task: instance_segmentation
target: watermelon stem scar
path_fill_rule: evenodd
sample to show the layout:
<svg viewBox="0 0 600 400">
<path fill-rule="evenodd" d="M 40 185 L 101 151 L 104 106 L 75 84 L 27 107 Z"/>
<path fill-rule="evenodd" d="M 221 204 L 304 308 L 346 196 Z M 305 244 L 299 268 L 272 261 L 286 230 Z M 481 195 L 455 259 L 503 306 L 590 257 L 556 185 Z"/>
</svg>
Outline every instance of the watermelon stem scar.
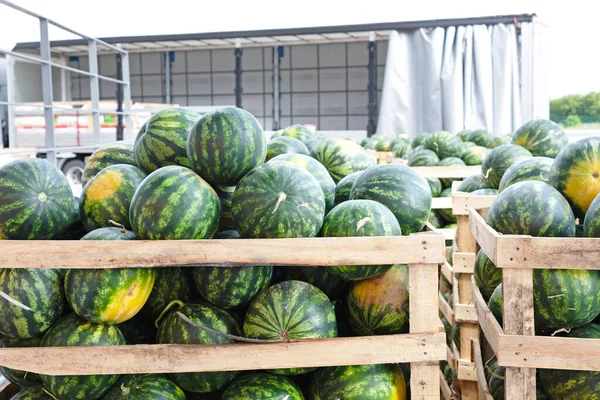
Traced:
<svg viewBox="0 0 600 400">
<path fill-rule="evenodd" d="M 45 202 L 47 199 L 47 195 L 43 192 L 42 192 L 38 194 L 38 200 L 41 202 Z"/>
<path fill-rule="evenodd" d="M 490 173 L 492 170 L 492 168 L 491 168 L 487 170 L 485 174 L 484 176 L 483 174 L 483 178 L 486 179 L 488 178 Z"/>
<path fill-rule="evenodd" d="M 273 215 L 278 209 L 282 201 L 286 200 L 287 196 L 285 193 L 281 192 L 279 195 L 273 211 L 272 212 Z"/>
<path fill-rule="evenodd" d="M 156 328 L 159 328 L 160 322 L 166 314 L 171 308 L 172 306 L 177 305 L 179 309 L 180 307 L 181 309 L 184 305 L 183 301 L 178 300 L 174 300 L 167 304 L 167 305 L 160 314 L 158 318 L 155 320 L 155 324 Z"/>
<path fill-rule="evenodd" d="M 13 298 L 6 293 L 2 291 L 0 291 L 0 297 L 4 298 L 7 301 L 14 305 L 23 309 L 27 311 L 33 312 L 35 313 L 36 311 Z"/>
<path fill-rule="evenodd" d="M 562 332 L 567 333 L 567 334 L 571 332 L 571 328 L 560 328 L 551 334 L 551 336 L 555 336 L 557 334 Z"/>
<path fill-rule="evenodd" d="M 182 319 L 187 323 L 191 325 L 196 328 L 203 330 L 209 333 L 229 339 L 243 342 L 264 344 L 267 343 L 280 343 L 289 342 L 289 340 L 274 340 L 256 339 L 244 337 L 239 336 L 225 333 L 215 330 L 199 324 L 191 320 L 185 315 L 177 310 L 176 315 Z"/>
<path fill-rule="evenodd" d="M 108 220 L 109 223 L 117 227 L 120 227 L 121 229 L 120 233 L 126 233 L 126 229 L 124 225 L 112 220 Z"/>
</svg>

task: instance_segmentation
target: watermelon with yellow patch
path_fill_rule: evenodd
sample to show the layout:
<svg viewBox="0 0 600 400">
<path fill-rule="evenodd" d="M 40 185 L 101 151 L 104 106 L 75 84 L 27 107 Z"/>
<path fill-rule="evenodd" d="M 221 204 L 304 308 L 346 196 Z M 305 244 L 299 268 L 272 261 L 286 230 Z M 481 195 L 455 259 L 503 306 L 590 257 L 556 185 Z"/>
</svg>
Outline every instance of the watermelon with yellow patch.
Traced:
<svg viewBox="0 0 600 400">
<path fill-rule="evenodd" d="M 409 310 L 409 296 L 408 292 L 409 274 L 409 269 L 407 265 L 398 264 L 394 266 L 382 276 L 352 283 L 346 302 L 350 326 L 354 333 L 360 336 L 371 335 L 380 335 L 402 333 L 408 332 Z"/>
<path fill-rule="evenodd" d="M 134 155 L 134 151 L 133 142 L 127 141 L 118 141 L 116 142 L 107 144 L 100 147 L 90 155 L 85 166 L 81 182 L 82 186 L 85 186 L 90 179 L 103 169 L 113 165 L 122 164 L 137 166 Z"/>
</svg>

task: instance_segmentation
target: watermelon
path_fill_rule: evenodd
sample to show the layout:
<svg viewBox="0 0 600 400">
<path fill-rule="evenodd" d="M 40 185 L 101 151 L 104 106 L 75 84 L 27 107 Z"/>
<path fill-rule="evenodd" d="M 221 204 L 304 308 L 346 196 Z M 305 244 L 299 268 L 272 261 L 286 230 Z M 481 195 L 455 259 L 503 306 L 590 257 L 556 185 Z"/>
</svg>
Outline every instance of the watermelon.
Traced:
<svg viewBox="0 0 600 400">
<path fill-rule="evenodd" d="M 504 135 L 492 138 L 492 140 L 489 147 L 493 149 L 494 148 L 498 147 L 505 144 L 511 144 L 512 142 L 512 134 L 508 134 Z"/>
<path fill-rule="evenodd" d="M 551 167 L 554 160 L 547 157 L 530 157 L 517 162 L 507 169 L 500 182 L 498 190 L 501 192 L 506 188 L 511 185 L 518 182 L 534 180 L 537 181 L 548 182 Z"/>
<path fill-rule="evenodd" d="M 295 280 L 307 282 L 323 291 L 330 299 L 334 300 L 346 285 L 347 281 L 335 275 L 328 272 L 327 267 L 299 266 L 301 267 L 294 266 L 296 267 L 276 267 L 281 274 L 282 280 Z"/>
<path fill-rule="evenodd" d="M 277 137 L 281 137 L 284 129 L 280 129 L 278 130 L 273 132 L 270 137 L 269 139 L 272 139 Z"/>
<path fill-rule="evenodd" d="M 281 136 L 270 140 L 267 144 L 266 161 L 268 161 L 278 155 L 285 154 L 301 154 L 308 155 L 309 153 L 308 149 L 304 143 L 297 139 L 290 137 L 285 137 Z"/>
<path fill-rule="evenodd" d="M 439 209 L 435 211 L 442 217 L 442 219 L 449 223 L 455 223 L 458 221 L 457 220 L 456 216 L 452 213 L 452 209 Z M 452 189 L 450 188 L 445 188 L 441 193 L 439 197 L 452 197 Z"/>
<path fill-rule="evenodd" d="M 232 198 L 232 212 L 237 230 L 244 238 L 278 238 L 313 237 L 317 235 L 322 225 L 325 211 L 325 202 L 323 192 L 319 183 L 315 177 L 306 170 L 290 162 L 272 161 L 257 167 L 243 178 L 237 186 Z"/>
<path fill-rule="evenodd" d="M 58 269 L 15 269 L 5 268 L 0 270 L 0 313 L 0 334 L 13 338 L 19 338 L 23 339 L 38 336 L 49 329 L 52 324 L 60 318 L 66 307 L 62 276 Z"/>
<path fill-rule="evenodd" d="M 80 201 L 79 197 L 73 196 L 73 211 L 71 223 L 67 229 L 60 235 L 55 238 L 58 240 L 78 240 L 82 238 L 87 232 L 83 225 L 81 220 L 79 211 L 80 205 Z"/>
<path fill-rule="evenodd" d="M 428 222 L 435 228 L 441 228 L 444 226 L 445 222 L 444 218 L 437 212 L 439 210 L 432 210 L 429 217 Z"/>
<path fill-rule="evenodd" d="M 398 364 L 373 364 L 368 365 L 344 366 L 321 368 L 313 375 L 310 384 L 308 399 L 313 400 L 331 400 L 335 399 L 354 400 L 386 400 L 393 399 L 406 400 L 406 384 L 403 373 Z"/>
<path fill-rule="evenodd" d="M 285 128 L 280 135 L 294 138 L 304 143 L 309 140 L 314 138 L 314 135 L 312 131 L 303 125 L 299 124 L 295 124 Z"/>
<path fill-rule="evenodd" d="M 329 172 L 335 183 L 337 183 L 344 177 L 354 172 L 364 170 L 371 166 L 375 165 L 375 160 L 367 155 L 364 149 L 357 144 L 347 140 L 335 139 L 337 140 L 324 141 L 314 147 L 310 154 L 314 158 L 322 164 Z"/>
<path fill-rule="evenodd" d="M 375 150 L 376 146 L 376 142 L 374 139 L 367 137 L 360 142 L 360 145 L 365 149 L 371 150 Z"/>
<path fill-rule="evenodd" d="M 39 375 L 35 373 L 12 369 L 0 366 L 0 376 L 4 376 L 8 381 L 20 387 L 32 387 L 41 385 L 41 379 Z M 41 343 L 41 337 L 32 337 L 34 338 L 18 339 L 5 338 L 2 342 L 1 347 L 6 348 L 37 347 L 39 347 Z"/>
<path fill-rule="evenodd" d="M 235 225 L 232 214 L 231 209 L 233 193 L 236 187 L 216 187 L 215 190 L 219 198 L 221 209 L 219 226 L 219 230 L 228 230 L 233 229 Z"/>
<path fill-rule="evenodd" d="M 324 141 L 329 141 L 330 139 L 323 135 L 318 135 L 304 142 L 310 154 L 314 148 Z"/>
<path fill-rule="evenodd" d="M 191 169 L 213 186 L 235 186 L 244 175 L 257 166 L 264 163 L 267 152 L 266 137 L 258 120 L 249 112 L 236 107 L 223 107 L 203 115 L 191 127 L 187 141 L 187 155 Z"/>
<path fill-rule="evenodd" d="M 373 200 L 381 203 L 390 209 L 398 220 L 403 235 L 418 232 L 422 230 L 429 216 L 431 205 L 431 190 L 426 180 L 409 166 L 394 164 L 392 165 L 377 165 L 366 170 L 355 182 L 351 191 L 352 199 L 358 200 L 362 199 Z"/>
<path fill-rule="evenodd" d="M 487 188 L 486 184 L 484 183 L 483 178 L 480 174 L 476 174 L 478 175 L 473 175 L 464 179 L 458 187 L 458 191 L 465 192 L 469 193 L 479 189 L 483 189 Z"/>
<path fill-rule="evenodd" d="M 432 193 L 432 197 L 439 197 L 443 189 L 441 180 L 437 178 L 426 178 L 427 181 L 430 187 Z"/>
<path fill-rule="evenodd" d="M 482 250 L 479 250 L 476 257 L 474 267 L 474 279 L 476 284 L 479 288 L 484 299 L 488 301 L 494 290 L 502 281 L 502 270 L 496 267 L 495 265 Z"/>
<path fill-rule="evenodd" d="M 437 165 L 440 166 L 444 167 L 457 166 L 455 167 L 465 166 L 465 164 L 460 158 L 456 157 L 446 157 L 448 158 L 441 159 Z M 452 178 L 441 178 L 440 180 L 444 188 L 450 188 L 452 184 L 453 181 L 456 181 L 460 179 Z"/>
<path fill-rule="evenodd" d="M 457 137 L 464 142 L 473 142 L 475 145 L 483 147 L 490 147 L 492 140 L 491 134 L 484 130 L 478 129 L 480 130 L 468 130 L 462 131 L 457 134 Z"/>
<path fill-rule="evenodd" d="M 410 143 L 406 141 L 402 141 L 397 144 L 392 148 L 393 156 L 396 158 L 405 158 L 407 154 L 410 150 L 411 149 L 410 144 Z"/>
<path fill-rule="evenodd" d="M 75 214 L 73 195 L 68 180 L 57 167 L 45 160 L 34 158 L 25 158 L 13 161 L 0 168 L 0 231 L 3 238 L 14 240 L 45 240 L 57 237 L 67 230 L 76 219 Z"/>
<path fill-rule="evenodd" d="M 119 164 L 125 164 L 135 166 L 137 166 L 134 155 L 134 149 L 133 142 L 127 141 L 119 141 L 101 146 L 90 155 L 83 172 L 81 183 L 82 187 L 100 171 L 107 167 Z"/>
<path fill-rule="evenodd" d="M 452 343 L 451 330 L 451 325 L 443 315 L 440 319 L 444 327 L 444 329 L 446 336 L 446 345 L 450 347 Z M 445 361 L 445 360 L 440 361 L 440 365 L 441 367 L 441 363 Z"/>
<path fill-rule="evenodd" d="M 489 210 L 488 223 L 500 233 L 505 234 L 525 235 L 551 237 L 575 237 L 575 218 L 568 203 L 557 190 L 544 182 L 536 181 L 525 181 L 516 183 L 508 187 L 497 196 Z"/>
<path fill-rule="evenodd" d="M 512 143 L 525 148 L 530 151 L 533 156 L 548 157 L 552 158 L 556 157 L 561 150 L 568 144 L 568 139 L 566 134 L 558 124 L 549 120 L 540 119 L 529 121 L 516 130 L 512 138 Z"/>
<path fill-rule="evenodd" d="M 41 343 L 41 347 L 68 346 L 108 346 L 125 345 L 125 340 L 119 329 L 111 325 L 90 323 L 71 313 L 60 319 L 44 336 Z M 118 379 L 119 375 L 104 374 L 106 375 L 64 376 L 57 376 L 41 375 L 42 382 L 48 391 L 58 398 L 73 400 L 79 399 L 84 400 L 95 400 L 103 396 Z"/>
<path fill-rule="evenodd" d="M 423 144 L 425 148 L 434 151 L 441 160 L 448 157 L 460 157 L 464 149 L 462 142 L 449 132 L 441 131 L 434 133 L 426 139 Z"/>
<path fill-rule="evenodd" d="M 455 346 L 460 352 L 461 345 L 460 344 L 460 324 L 454 323 L 451 327 L 452 344 L 453 342 Z"/>
<path fill-rule="evenodd" d="M 215 234 L 214 239 L 239 239 L 242 237 L 241 236 L 237 230 L 231 229 L 233 230 L 227 230 L 219 232 Z"/>
<path fill-rule="evenodd" d="M 468 141 L 463 141 L 463 148 L 464 148 L 466 152 L 466 150 L 477 146 L 474 142 Z M 460 138 L 459 139 L 460 141 Z M 463 153 L 464 155 L 464 152 Z"/>
<path fill-rule="evenodd" d="M 531 153 L 522 147 L 511 144 L 505 144 L 497 147 L 490 151 L 484 160 L 482 166 L 482 175 L 485 183 L 488 187 L 497 189 L 499 186 L 500 180 L 508 168 L 515 163 L 524 159 L 532 157 Z"/>
<path fill-rule="evenodd" d="M 218 196 L 211 186 L 189 169 L 181 166 L 167 166 L 156 170 L 144 179 L 133 196 L 129 213 L 129 217 L 133 230 L 139 239 L 152 240 L 202 239 L 211 238 L 216 233 L 219 223 L 221 209 Z"/>
<path fill-rule="evenodd" d="M 583 227 L 584 235 L 582 236 L 589 237 L 600 237 L 600 196 L 596 196 L 590 205 L 585 215 Z"/>
<path fill-rule="evenodd" d="M 155 320 L 146 318 L 142 313 L 138 313 L 132 318 L 124 322 L 117 325 L 117 326 L 123 335 L 128 345 L 147 344 L 156 344 L 156 339 L 157 329 L 155 325 Z"/>
<path fill-rule="evenodd" d="M 230 384 L 221 396 L 221 400 L 241 400 L 245 399 L 260 400 L 304 400 L 304 397 L 299 387 L 290 379 L 284 376 L 278 376 L 263 372 L 256 372 L 240 377 Z"/>
<path fill-rule="evenodd" d="M 492 372 L 490 378 L 488 382 L 488 389 L 491 395 L 494 400 L 504 400 L 505 398 L 504 388 L 505 376 L 505 369 L 501 366 L 497 366 Z"/>
<path fill-rule="evenodd" d="M 494 290 L 491 295 L 488 301 L 488 307 L 501 327 L 503 325 L 503 321 L 502 317 L 503 313 L 503 305 L 502 286 L 501 282 Z"/>
<path fill-rule="evenodd" d="M 9 400 L 57 400 L 50 396 L 44 388 L 40 385 L 37 386 L 23 389 Z"/>
<path fill-rule="evenodd" d="M 428 137 L 432 135 L 431 133 L 422 133 L 424 134 L 420 134 L 413 138 L 412 142 L 411 143 L 411 147 L 414 149 L 419 146 L 424 145 L 424 144 Z"/>
<path fill-rule="evenodd" d="M 498 195 L 499 191 L 497 189 L 485 188 L 483 189 L 479 189 L 472 192 L 470 193 L 473 195 L 490 196 L 494 196 Z"/>
<path fill-rule="evenodd" d="M 561 192 L 569 202 L 577 218 L 583 219 L 589 207 L 592 202 L 600 192 L 600 137 L 589 137 L 569 144 L 558 154 L 551 168 L 548 183 Z"/>
<path fill-rule="evenodd" d="M 409 309 L 409 297 L 408 290 L 409 266 L 399 264 L 394 266 L 384 274 L 378 277 L 352 283 L 346 301 L 350 325 L 355 334 L 360 336 L 408 333 Z"/>
<path fill-rule="evenodd" d="M 355 180 L 362 174 L 362 171 L 357 171 L 346 176 L 339 181 L 335 187 L 335 196 L 334 207 L 345 201 L 350 200 L 350 192 Z"/>
<path fill-rule="evenodd" d="M 335 198 L 335 189 L 336 185 L 325 167 L 313 158 L 302 154 L 282 154 L 271 159 L 270 161 L 287 161 L 295 164 L 306 170 L 313 175 L 320 185 L 324 195 L 325 201 L 326 211 L 329 211 L 333 206 Z"/>
<path fill-rule="evenodd" d="M 135 234 L 131 231 L 127 230 L 123 228 L 113 227 L 106 227 L 102 228 L 96 229 L 88 233 L 81 238 L 81 240 L 132 240 L 136 239 Z"/>
<path fill-rule="evenodd" d="M 176 165 L 190 167 L 190 163 L 187 153 L 187 144 L 189 132 L 194 124 L 200 117 L 198 113 L 179 107 L 165 108 L 157 112 L 145 123 L 138 133 L 134 145 L 134 155 L 138 167 L 148 174 L 162 167 Z"/>
<path fill-rule="evenodd" d="M 388 137 L 382 137 L 381 140 L 380 140 L 376 143 L 375 150 L 381 152 L 391 152 L 392 150 L 392 142 L 390 138 Z"/>
<path fill-rule="evenodd" d="M 149 319 L 153 322 L 158 319 L 163 310 L 174 300 L 178 300 L 184 303 L 188 302 L 198 297 L 197 291 L 189 269 L 184 267 L 167 267 L 156 269 L 156 276 L 153 288 L 149 296 L 140 313 L 140 314 Z"/>
<path fill-rule="evenodd" d="M 324 237 L 380 236 L 402 236 L 400 226 L 393 213 L 385 206 L 375 201 L 369 200 L 354 200 L 342 203 L 329 212 L 325 218 L 320 235 Z M 360 280 L 380 276 L 392 267 L 390 265 L 343 265 L 326 267 L 326 270 L 335 276 L 348 280 Z"/>
<path fill-rule="evenodd" d="M 463 160 L 466 165 L 481 165 L 483 162 L 489 151 L 486 147 L 478 146 L 474 146 L 465 149 L 461 155 L 461 159 Z"/>
<path fill-rule="evenodd" d="M 82 223 L 88 232 L 103 227 L 111 226 L 111 220 L 122 224 L 126 229 L 130 229 L 129 212 L 130 203 L 134 193 L 146 176 L 143 171 L 134 166 L 121 164 L 108 167 L 96 174 L 86 185 L 83 189 L 80 204 L 80 212 Z"/>
<path fill-rule="evenodd" d="M 320 290 L 311 284 L 300 281 L 285 281 L 274 285 L 261 292 L 248 308 L 243 325 L 243 332 L 246 337 L 270 340 L 304 339 L 311 338 L 332 338 L 337 336 L 337 328 L 334 307 L 327 296 Z M 284 375 L 297 375 L 311 372 L 315 368 L 291 368 L 293 369 L 274 370 L 273 373 Z"/>
<path fill-rule="evenodd" d="M 436 153 L 431 150 L 425 149 L 421 149 L 419 150 L 415 150 L 411 151 L 408 155 L 408 166 L 436 166 L 439 162 L 439 158 Z"/>
<path fill-rule="evenodd" d="M 195 301 L 181 306 L 177 311 L 170 313 L 161 321 L 157 336 L 157 344 L 199 344 L 212 345 L 233 343 L 233 340 L 216 334 L 210 333 L 191 324 L 179 316 L 179 312 L 196 324 L 227 334 L 240 335 L 240 327 L 235 317 L 226 311 L 201 301 Z M 228 371 L 224 372 L 212 372 L 180 373 L 170 374 L 170 378 L 183 390 L 191 392 L 205 393 L 217 391 L 224 388 L 240 374 L 236 371 Z"/>
<path fill-rule="evenodd" d="M 560 370 L 542 369 L 538 369 L 539 379 L 541 385 L 550 399 L 572 400 L 591 399 L 596 399 L 600 390 L 600 372 L 594 371 Z M 592 323 L 572 330 L 564 336 L 574 338 L 600 339 L 600 324 Z"/>
<path fill-rule="evenodd" d="M 161 400 L 186 400 L 185 394 L 178 386 L 165 376 L 160 374 L 154 375 L 146 374 L 144 375 L 123 375 L 120 379 L 105 395 L 101 400 L 150 400 L 154 399 Z"/>
<path fill-rule="evenodd" d="M 66 297 L 73 310 L 82 318 L 97 324 L 119 324 L 131 318 L 142 309 L 152 290 L 156 276 L 156 270 L 152 268 L 124 268 L 122 269 L 69 269 L 65 277 L 65 291 Z"/>
</svg>

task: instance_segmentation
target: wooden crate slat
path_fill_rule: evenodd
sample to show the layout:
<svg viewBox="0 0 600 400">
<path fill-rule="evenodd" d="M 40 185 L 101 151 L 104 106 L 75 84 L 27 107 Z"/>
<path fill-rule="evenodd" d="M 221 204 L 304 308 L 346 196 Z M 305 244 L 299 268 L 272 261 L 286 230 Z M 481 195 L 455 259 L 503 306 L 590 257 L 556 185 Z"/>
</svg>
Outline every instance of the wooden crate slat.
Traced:
<svg viewBox="0 0 600 400">
<path fill-rule="evenodd" d="M 452 196 L 452 213 L 455 215 L 469 215 L 469 209 L 474 208 L 472 209 L 480 210 L 489 208 L 492 204 L 497 196 L 490 196 L 474 195 L 467 193 L 462 192 L 458 192 Z"/>
<path fill-rule="evenodd" d="M 475 309 L 474 305 L 458 304 L 454 304 L 454 321 L 460 323 L 466 323 L 477 324 L 478 320 L 477 319 L 477 313 Z"/>
<path fill-rule="evenodd" d="M 452 309 L 445 299 L 442 295 L 443 294 L 439 293 L 438 298 L 438 302 L 440 311 L 442 314 L 450 324 L 454 324 L 454 314 Z"/>
<path fill-rule="evenodd" d="M 474 209 L 470 209 L 469 214 L 469 229 L 476 241 L 490 260 L 496 265 L 498 265 L 497 261 L 496 244 L 497 240 L 500 238 L 500 235 L 488 225 L 479 213 Z"/>
<path fill-rule="evenodd" d="M 477 381 L 477 375 L 474 363 L 463 359 L 458 359 L 457 377 L 459 380 L 475 382 Z"/>
<path fill-rule="evenodd" d="M 468 252 L 453 252 L 453 266 L 454 272 L 458 273 L 469 274 L 473 274 L 476 254 Z"/>
<path fill-rule="evenodd" d="M 437 234 L 417 235 L 410 236 L 327 238 L 223 240 L 104 241 L 0 241 L 0 266 L 14 268 L 110 268 L 197 265 L 308 265 L 312 266 L 378 264 L 389 264 L 442 263 L 445 259 L 442 249 L 445 245 L 443 236 Z"/>
<path fill-rule="evenodd" d="M 453 351 L 451 347 L 447 346 L 446 349 L 446 353 L 447 353 L 446 357 L 446 361 L 450 364 L 453 370 L 457 369 L 456 368 L 456 364 L 457 360 Z"/>
<path fill-rule="evenodd" d="M 151 345 L 21 348 L 5 348 L 0 351 L 0 365 L 42 374 L 55 375 L 130 374 L 230 371 L 301 367 L 314 367 L 423 361 L 445 360 L 445 333 L 426 333 L 344 338 L 303 340 L 289 343 L 206 345 Z"/>
<path fill-rule="evenodd" d="M 432 197 L 431 209 L 448 209 L 452 208 L 452 198 L 450 197 L 434 197 L 433 199 Z"/>
<path fill-rule="evenodd" d="M 441 370 L 439 371 L 440 377 L 440 383 L 442 398 L 444 400 L 452 400 L 452 391 L 446 380 L 446 378 Z"/>
<path fill-rule="evenodd" d="M 479 325 L 487 341 L 495 354 L 499 354 L 499 348 L 500 336 L 504 334 L 502 328 L 494 316 L 489 309 L 480 291 L 475 282 L 474 278 L 472 278 L 472 283 L 475 307 L 477 312 Z"/>
<path fill-rule="evenodd" d="M 440 271 L 443 276 L 447 279 L 450 284 L 453 284 L 454 280 L 454 269 L 452 265 L 450 265 L 446 260 L 445 262 L 441 264 Z"/>
<path fill-rule="evenodd" d="M 481 173 L 481 166 L 424 166 L 422 167 L 411 167 L 416 171 L 424 177 L 427 178 L 465 178 L 476 174 Z"/>
<path fill-rule="evenodd" d="M 473 339 L 473 344 L 474 360 L 476 370 L 477 378 L 479 393 L 479 400 L 494 400 L 490 393 L 487 382 L 485 378 L 484 364 L 481 351 L 480 343 L 478 339 Z"/>
</svg>

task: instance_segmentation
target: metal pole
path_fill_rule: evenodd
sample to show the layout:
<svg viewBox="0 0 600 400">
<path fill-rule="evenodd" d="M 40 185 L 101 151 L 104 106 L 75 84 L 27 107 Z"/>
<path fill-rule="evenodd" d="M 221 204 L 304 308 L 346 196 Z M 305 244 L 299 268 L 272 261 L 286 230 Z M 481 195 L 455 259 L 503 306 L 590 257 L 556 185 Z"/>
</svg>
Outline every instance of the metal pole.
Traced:
<svg viewBox="0 0 600 400">
<path fill-rule="evenodd" d="M 116 95 L 117 99 L 117 111 L 122 113 L 123 109 L 123 84 L 117 84 L 117 91 Z M 117 116 L 116 140 L 118 141 L 123 140 L 123 115 L 119 113 Z M 122 57 L 120 53 L 116 54 L 117 78 L 118 80 L 122 80 Z"/>
<path fill-rule="evenodd" d="M 242 54 L 243 52 L 241 48 L 241 40 L 236 38 L 236 46 L 234 54 L 235 54 L 235 97 L 236 107 L 242 108 Z"/>
<path fill-rule="evenodd" d="M 281 115 L 280 106 L 280 49 L 282 52 L 283 47 L 279 46 L 274 48 L 273 49 L 272 57 L 273 69 L 273 130 L 277 130 L 280 129 L 280 113 Z"/>
<path fill-rule="evenodd" d="M 133 139 L 133 128 L 131 110 L 131 91 L 130 78 L 129 57 L 128 53 L 123 53 L 121 58 L 122 66 L 122 79 L 125 83 L 123 85 L 123 106 L 125 114 L 125 132 L 124 137 L 128 140 Z M 122 46 L 118 45 L 116 46 L 119 48 Z"/>
<path fill-rule="evenodd" d="M 46 135 L 45 142 L 47 149 L 53 149 L 55 146 L 54 124 L 53 111 L 52 70 L 50 64 L 41 64 L 42 91 L 44 106 L 44 111 Z M 44 18 L 40 18 L 40 58 L 46 61 L 51 61 L 51 54 L 49 37 L 48 32 L 48 20 Z M 56 166 L 56 153 L 54 150 L 48 150 L 46 154 L 48 161 Z"/>
<path fill-rule="evenodd" d="M 90 76 L 90 92 L 92 104 L 93 141 L 93 144 L 96 145 L 100 143 L 100 134 L 99 105 L 99 87 L 98 70 L 97 47 L 97 43 L 93 40 L 88 40 L 89 72 L 94 75 Z"/>
<path fill-rule="evenodd" d="M 375 38 L 375 33 L 371 31 L 368 46 L 369 55 L 368 72 L 368 115 L 367 134 L 370 138 L 375 132 L 377 123 L 377 82 L 377 48 Z"/>
<path fill-rule="evenodd" d="M 171 52 L 166 52 L 164 53 L 165 61 L 165 103 L 170 104 L 171 104 L 171 96 L 172 98 L 171 91 Z"/>
</svg>

